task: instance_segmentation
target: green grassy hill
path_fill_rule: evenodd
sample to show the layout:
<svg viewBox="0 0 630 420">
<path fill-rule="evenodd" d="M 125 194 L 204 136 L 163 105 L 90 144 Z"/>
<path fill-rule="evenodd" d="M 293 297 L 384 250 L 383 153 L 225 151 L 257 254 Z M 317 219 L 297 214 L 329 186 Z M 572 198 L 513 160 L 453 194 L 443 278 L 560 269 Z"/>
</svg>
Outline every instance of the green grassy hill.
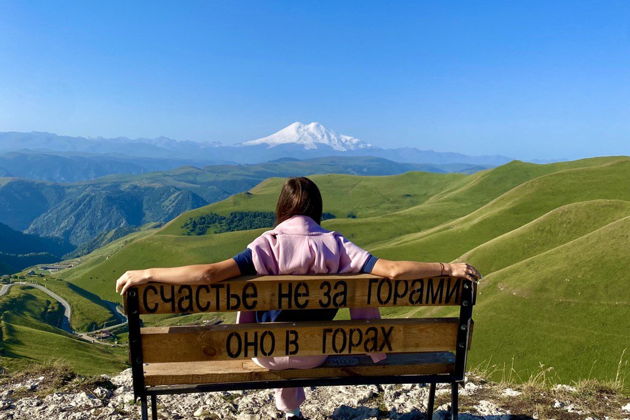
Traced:
<svg viewBox="0 0 630 420">
<path fill-rule="evenodd" d="M 325 210 L 337 217 L 322 223 L 325 227 L 342 232 L 356 243 L 383 258 L 440 261 L 466 260 L 474 264 L 485 274 L 478 301 L 471 365 L 496 365 L 499 370 L 513 368 L 524 381 L 542 365 L 553 367 L 554 379 L 565 382 L 585 378 L 609 379 L 614 378 L 623 349 L 630 348 L 630 299 L 628 274 L 630 235 L 630 157 L 610 157 L 542 165 L 515 161 L 503 166 L 469 175 L 414 172 L 395 176 L 362 177 L 347 175 L 312 175 L 322 191 Z M 227 215 L 232 212 L 273 211 L 283 179 L 271 178 L 248 191 L 214 204 L 184 213 L 162 228 L 133 234 L 88 255 L 76 268 L 59 273 L 57 277 L 109 301 L 120 301 L 114 290 L 114 280 L 126 270 L 218 261 L 233 256 L 265 229 L 187 236 L 185 226 L 189 219 L 212 213 Z M 419 316 L 443 311 L 408 308 L 384 309 L 388 315 Z M 621 373 L 630 379 L 630 368 L 622 363 Z M 162 323 L 178 321 L 161 319 Z"/>
<path fill-rule="evenodd" d="M 39 290 L 26 286 L 13 286 L 7 295 L 0 297 L 0 365 L 13 369 L 18 369 L 32 362 L 49 363 L 61 359 L 78 372 L 85 374 L 96 374 L 118 371 L 125 367 L 126 352 L 124 348 L 115 348 L 87 343 L 52 325 L 58 325 L 63 313 L 61 305 Z"/>
<path fill-rule="evenodd" d="M 486 272 L 491 273 L 559 246 L 576 239 L 630 214 L 630 201 L 614 200 L 592 200 L 568 204 L 552 210 L 537 219 L 507 233 L 496 237 L 465 253 L 459 259 L 483 268 Z"/>
<path fill-rule="evenodd" d="M 487 275 L 476 309 L 476 320 L 474 345 L 477 351 L 473 352 L 472 363 L 478 363 L 491 357 L 494 364 L 510 366 L 514 357 L 514 368 L 524 377 L 538 370 L 540 362 L 553 368 L 559 379 L 565 381 L 572 379 L 590 377 L 609 380 L 614 378 L 622 353 L 630 347 L 630 301 L 628 268 L 630 264 L 628 249 L 630 242 L 630 216 L 626 216 L 578 238 Z M 627 364 L 622 372 L 627 379 L 629 374 Z"/>
<path fill-rule="evenodd" d="M 37 276 L 28 276 L 28 281 L 36 282 L 44 286 L 68 301 L 72 309 L 71 324 L 72 328 L 77 331 L 90 331 L 116 322 L 116 318 L 112 312 L 99 296 L 85 290 L 76 285 L 63 280 L 54 278 L 47 276 L 42 278 Z"/>
<path fill-rule="evenodd" d="M 380 254 L 394 258 L 401 258 L 442 259 L 451 260 L 471 249 L 509 231 L 513 230 L 558 207 L 576 202 L 599 199 L 615 199 L 630 200 L 630 191 L 625 184 L 630 177 L 630 160 L 626 159 L 609 163 L 596 167 L 579 168 L 561 171 L 532 179 L 519 185 L 475 211 L 454 221 L 437 226 L 432 229 L 403 236 L 384 244 L 377 248 Z"/>
</svg>

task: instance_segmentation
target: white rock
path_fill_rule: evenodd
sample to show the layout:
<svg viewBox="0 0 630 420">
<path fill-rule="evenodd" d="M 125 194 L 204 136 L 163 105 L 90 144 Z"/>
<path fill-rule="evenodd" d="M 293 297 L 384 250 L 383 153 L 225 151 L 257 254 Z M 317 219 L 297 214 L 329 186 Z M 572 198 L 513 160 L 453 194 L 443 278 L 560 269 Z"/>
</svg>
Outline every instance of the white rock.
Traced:
<svg viewBox="0 0 630 420">
<path fill-rule="evenodd" d="M 571 403 L 571 404 L 568 405 L 564 407 L 564 411 L 565 410 L 570 413 L 575 413 L 579 415 L 585 414 L 581 411 L 582 410 L 577 409 L 575 405 Z"/>
<path fill-rule="evenodd" d="M 41 382 L 40 378 L 27 380 L 15 385 L 4 385 L 0 391 L 0 420 L 39 420 L 94 419 L 129 420 L 139 418 L 139 404 L 134 404 L 131 383 L 131 371 L 127 370 L 111 378 L 114 388 L 96 387 L 86 391 L 56 392 L 40 398 L 32 396 L 15 399 L 13 390 L 18 386 L 26 388 Z M 380 415 L 390 420 L 413 420 L 423 418 L 428 400 L 429 387 L 425 385 L 411 384 L 322 387 L 306 388 L 307 398 L 302 407 L 303 414 L 312 420 L 332 420 L 375 419 Z M 275 407 L 273 390 L 237 391 L 171 395 L 159 395 L 159 418 L 194 420 L 218 419 L 233 420 L 245 420 L 277 418 L 281 414 Z M 497 420 L 509 419 L 509 411 L 502 408 L 495 402 L 481 399 L 472 410 L 464 410 L 460 418 L 464 420 L 482 420 L 485 416 Z M 476 378 L 474 382 L 467 380 L 459 395 L 480 395 L 480 389 L 485 388 L 506 397 L 517 397 L 523 393 L 510 388 L 495 390 L 494 385 L 480 385 Z M 568 413 L 581 414 L 579 402 L 572 404 L 558 400 L 552 400 L 555 408 L 561 408 Z M 446 403 L 436 409 L 434 419 L 448 419 L 450 404 Z M 444 394 L 439 402 L 450 401 L 450 385 L 441 383 L 437 394 Z M 558 391 L 573 392 L 575 388 L 563 385 L 554 387 Z M 630 414 L 630 404 L 620 403 L 622 412 Z M 474 397 L 468 401 L 475 401 L 481 398 Z M 534 413 L 522 413 L 534 417 Z"/>
<path fill-rule="evenodd" d="M 28 398 L 23 398 L 16 402 L 16 406 L 19 405 L 19 406 L 30 407 L 30 408 L 39 406 L 43 403 L 42 402 L 39 398 L 30 398 L 26 397 Z"/>
<path fill-rule="evenodd" d="M 522 392 L 514 390 L 510 388 L 506 388 L 502 393 L 503 396 L 511 397 L 515 397 L 521 395 L 522 393 Z"/>
<path fill-rule="evenodd" d="M 577 392 L 577 389 L 575 387 L 563 384 L 556 384 L 552 389 L 556 391 L 576 392 Z"/>
<path fill-rule="evenodd" d="M 112 385 L 113 384 L 117 386 L 129 386 L 129 388 L 132 384 L 132 377 L 131 368 L 125 370 L 118 375 L 111 378 Z"/>
<path fill-rule="evenodd" d="M 464 387 L 464 389 L 459 391 L 459 395 L 463 395 L 463 396 L 475 394 L 474 393 L 481 387 L 471 382 L 467 382 Z"/>
<path fill-rule="evenodd" d="M 94 389 L 93 394 L 98 398 L 103 399 L 107 398 L 111 396 L 111 391 L 105 388 L 101 387 L 96 387 L 98 388 Z"/>
<path fill-rule="evenodd" d="M 500 408 L 492 402 L 485 400 L 481 400 L 476 406 L 475 404 L 475 408 L 480 415 L 494 415 L 509 414 L 508 412 Z"/>
<path fill-rule="evenodd" d="M 475 391 L 482 387 L 481 386 L 474 384 L 476 383 L 471 382 L 467 382 L 464 387 L 465 390 L 474 391 Z"/>
</svg>

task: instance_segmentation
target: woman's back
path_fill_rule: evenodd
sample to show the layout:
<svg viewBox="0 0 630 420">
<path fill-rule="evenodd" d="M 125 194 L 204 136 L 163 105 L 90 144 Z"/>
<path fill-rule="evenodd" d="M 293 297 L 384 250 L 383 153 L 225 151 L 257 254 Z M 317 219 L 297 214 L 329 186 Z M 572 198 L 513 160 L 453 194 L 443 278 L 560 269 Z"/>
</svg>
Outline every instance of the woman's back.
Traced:
<svg viewBox="0 0 630 420">
<path fill-rule="evenodd" d="M 296 215 L 279 224 L 275 229 L 266 232 L 249 244 L 246 251 L 235 258 L 242 272 L 261 275 L 300 274 L 328 274 L 369 272 L 376 261 L 369 253 L 351 242 L 338 233 L 329 231 L 323 228 L 308 216 Z M 291 321 L 331 321 L 337 313 L 337 309 L 322 309 L 320 310 L 277 310 L 256 312 L 255 317 L 250 317 L 251 321 L 260 322 Z"/>
<path fill-rule="evenodd" d="M 355 245 L 336 232 L 332 232 L 323 228 L 308 216 L 296 215 L 281 223 L 274 229 L 264 233 L 247 246 L 252 252 L 253 264 L 258 275 L 299 274 L 329 274 L 359 272 L 370 256 L 368 252 Z"/>
</svg>

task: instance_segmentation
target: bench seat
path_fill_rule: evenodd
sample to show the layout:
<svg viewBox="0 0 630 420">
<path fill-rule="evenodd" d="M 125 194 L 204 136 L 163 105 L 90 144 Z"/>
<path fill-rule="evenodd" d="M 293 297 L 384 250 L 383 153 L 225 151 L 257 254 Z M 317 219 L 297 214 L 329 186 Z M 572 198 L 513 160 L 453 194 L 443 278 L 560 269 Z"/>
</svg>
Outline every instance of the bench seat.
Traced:
<svg viewBox="0 0 630 420">
<path fill-rule="evenodd" d="M 430 353 L 401 353 L 388 355 L 387 359 L 374 364 L 369 357 L 364 355 L 329 356 L 324 365 L 311 369 L 270 370 L 259 366 L 249 359 L 217 361 L 156 363 L 144 364 L 145 385 L 151 387 L 168 386 L 185 384 L 192 385 L 200 384 L 243 383 L 261 381 L 280 381 L 306 379 L 315 379 L 358 376 L 425 375 L 453 374 L 455 365 L 455 354 L 448 352 L 434 352 Z"/>
</svg>

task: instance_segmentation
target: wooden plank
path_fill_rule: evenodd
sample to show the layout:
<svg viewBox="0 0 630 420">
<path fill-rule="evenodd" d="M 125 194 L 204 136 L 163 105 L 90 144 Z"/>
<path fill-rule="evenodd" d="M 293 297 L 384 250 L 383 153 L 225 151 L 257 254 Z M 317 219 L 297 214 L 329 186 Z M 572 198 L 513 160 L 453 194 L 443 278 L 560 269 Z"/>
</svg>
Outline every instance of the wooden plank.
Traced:
<svg viewBox="0 0 630 420">
<path fill-rule="evenodd" d="M 395 319 L 284 323 L 277 323 L 176 327 L 158 327 L 142 328 L 142 338 L 143 360 L 148 363 L 156 363 L 211 360 L 245 359 L 255 357 L 264 357 L 298 355 L 302 356 L 317 355 L 414 352 L 451 351 L 455 349 L 458 318 L 424 318 L 420 319 Z"/>
<path fill-rule="evenodd" d="M 462 286 L 466 280 L 452 277 L 441 277 L 407 280 L 393 280 L 367 274 L 358 275 L 320 275 L 243 277 L 209 285 L 173 285 L 158 283 L 151 283 L 138 286 L 141 314 L 251 311 L 277 309 L 322 309 L 400 306 L 432 306 L 457 305 L 461 304 Z"/>
<path fill-rule="evenodd" d="M 397 354 L 389 355 L 387 359 L 377 364 L 372 363 L 368 356 L 330 356 L 324 365 L 311 369 L 290 369 L 273 371 L 259 366 L 250 360 L 238 360 L 203 362 L 165 363 L 154 363 L 145 365 L 145 381 L 148 386 L 158 386 L 262 381 L 296 379 L 329 378 L 352 376 L 418 375 L 423 374 L 447 374 L 453 372 L 454 364 L 454 356 L 450 353 L 433 353 L 421 354 Z"/>
</svg>

